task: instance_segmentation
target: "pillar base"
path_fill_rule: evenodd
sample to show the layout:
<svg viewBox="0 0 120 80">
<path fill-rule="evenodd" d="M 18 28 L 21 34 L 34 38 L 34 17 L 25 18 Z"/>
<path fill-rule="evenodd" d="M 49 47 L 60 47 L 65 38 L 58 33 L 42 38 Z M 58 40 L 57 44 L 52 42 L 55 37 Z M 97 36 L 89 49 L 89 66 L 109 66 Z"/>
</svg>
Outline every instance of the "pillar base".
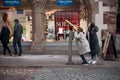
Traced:
<svg viewBox="0 0 120 80">
<path fill-rule="evenodd" d="M 66 65 L 73 65 L 75 63 L 71 62 L 67 62 Z"/>
<path fill-rule="evenodd" d="M 43 49 L 43 43 L 41 42 L 33 42 L 31 46 L 31 50 L 37 50 L 42 51 Z"/>
</svg>

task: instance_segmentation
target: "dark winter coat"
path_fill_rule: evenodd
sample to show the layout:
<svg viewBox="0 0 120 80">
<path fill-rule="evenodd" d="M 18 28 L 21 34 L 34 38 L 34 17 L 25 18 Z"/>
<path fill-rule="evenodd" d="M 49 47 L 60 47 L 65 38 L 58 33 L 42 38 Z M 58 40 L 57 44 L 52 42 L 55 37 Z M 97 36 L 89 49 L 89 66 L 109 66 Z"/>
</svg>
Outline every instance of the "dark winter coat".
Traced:
<svg viewBox="0 0 120 80">
<path fill-rule="evenodd" d="M 1 31 L 0 38 L 1 36 L 1 43 L 5 44 L 8 43 L 9 43 L 9 38 L 10 40 L 9 34 L 10 36 L 10 31 L 8 27 L 3 26 L 2 30 Z"/>
<path fill-rule="evenodd" d="M 96 26 L 91 29 L 89 29 L 89 37 L 90 41 L 89 42 L 91 50 L 91 54 L 94 55 L 98 54 L 100 49 L 99 44 L 98 38 L 96 33 L 98 32 L 98 27 Z"/>
</svg>

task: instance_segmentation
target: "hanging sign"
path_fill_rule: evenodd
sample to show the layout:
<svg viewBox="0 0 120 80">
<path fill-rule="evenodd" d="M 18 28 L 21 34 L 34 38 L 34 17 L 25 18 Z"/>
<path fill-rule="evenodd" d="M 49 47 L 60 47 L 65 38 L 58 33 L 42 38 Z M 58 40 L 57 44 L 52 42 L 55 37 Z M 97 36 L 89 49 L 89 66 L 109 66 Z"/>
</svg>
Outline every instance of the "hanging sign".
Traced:
<svg viewBox="0 0 120 80">
<path fill-rule="evenodd" d="M 21 0 L 3 0 L 3 6 L 20 6 L 21 2 Z"/>
<path fill-rule="evenodd" d="M 72 6 L 73 4 L 73 0 L 56 0 L 56 4 L 59 6 Z"/>
<path fill-rule="evenodd" d="M 17 10 L 17 14 L 23 14 L 24 12 L 22 9 L 21 10 Z"/>
</svg>

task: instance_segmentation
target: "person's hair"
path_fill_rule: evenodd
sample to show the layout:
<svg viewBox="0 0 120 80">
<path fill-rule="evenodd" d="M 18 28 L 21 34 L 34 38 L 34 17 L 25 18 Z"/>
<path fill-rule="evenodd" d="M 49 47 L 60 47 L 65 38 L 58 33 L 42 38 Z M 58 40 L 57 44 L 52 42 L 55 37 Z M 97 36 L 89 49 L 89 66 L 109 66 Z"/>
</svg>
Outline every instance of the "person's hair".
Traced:
<svg viewBox="0 0 120 80">
<path fill-rule="evenodd" d="M 95 26 L 96 25 L 92 22 L 90 25 L 90 29 L 94 28 Z"/>
<path fill-rule="evenodd" d="M 90 24 L 90 29 L 88 30 L 92 31 L 97 32 L 99 31 L 99 28 L 93 23 Z"/>
<path fill-rule="evenodd" d="M 4 22 L 6 22 L 8 17 L 8 14 L 7 13 L 3 13 L 3 14 L 2 18 Z"/>
<path fill-rule="evenodd" d="M 91 22 L 91 26 L 95 26 L 95 23 Z"/>
<path fill-rule="evenodd" d="M 78 29 L 79 31 L 84 33 L 83 30 L 83 28 L 78 27 Z"/>
<path fill-rule="evenodd" d="M 17 19 L 15 19 L 14 22 L 19 22 L 19 20 Z"/>
</svg>

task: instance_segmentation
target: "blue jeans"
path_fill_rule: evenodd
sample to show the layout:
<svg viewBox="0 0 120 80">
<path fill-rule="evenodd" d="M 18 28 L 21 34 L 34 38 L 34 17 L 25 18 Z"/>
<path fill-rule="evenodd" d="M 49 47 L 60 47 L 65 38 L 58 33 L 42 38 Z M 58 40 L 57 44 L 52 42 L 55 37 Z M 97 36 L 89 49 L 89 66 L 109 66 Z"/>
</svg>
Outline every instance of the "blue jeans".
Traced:
<svg viewBox="0 0 120 80">
<path fill-rule="evenodd" d="M 15 37 L 14 37 L 13 41 L 13 45 L 15 53 L 16 56 L 18 53 L 17 46 L 18 44 L 19 51 L 19 55 L 23 54 L 22 53 L 22 47 L 21 42 L 21 38 Z"/>
</svg>

